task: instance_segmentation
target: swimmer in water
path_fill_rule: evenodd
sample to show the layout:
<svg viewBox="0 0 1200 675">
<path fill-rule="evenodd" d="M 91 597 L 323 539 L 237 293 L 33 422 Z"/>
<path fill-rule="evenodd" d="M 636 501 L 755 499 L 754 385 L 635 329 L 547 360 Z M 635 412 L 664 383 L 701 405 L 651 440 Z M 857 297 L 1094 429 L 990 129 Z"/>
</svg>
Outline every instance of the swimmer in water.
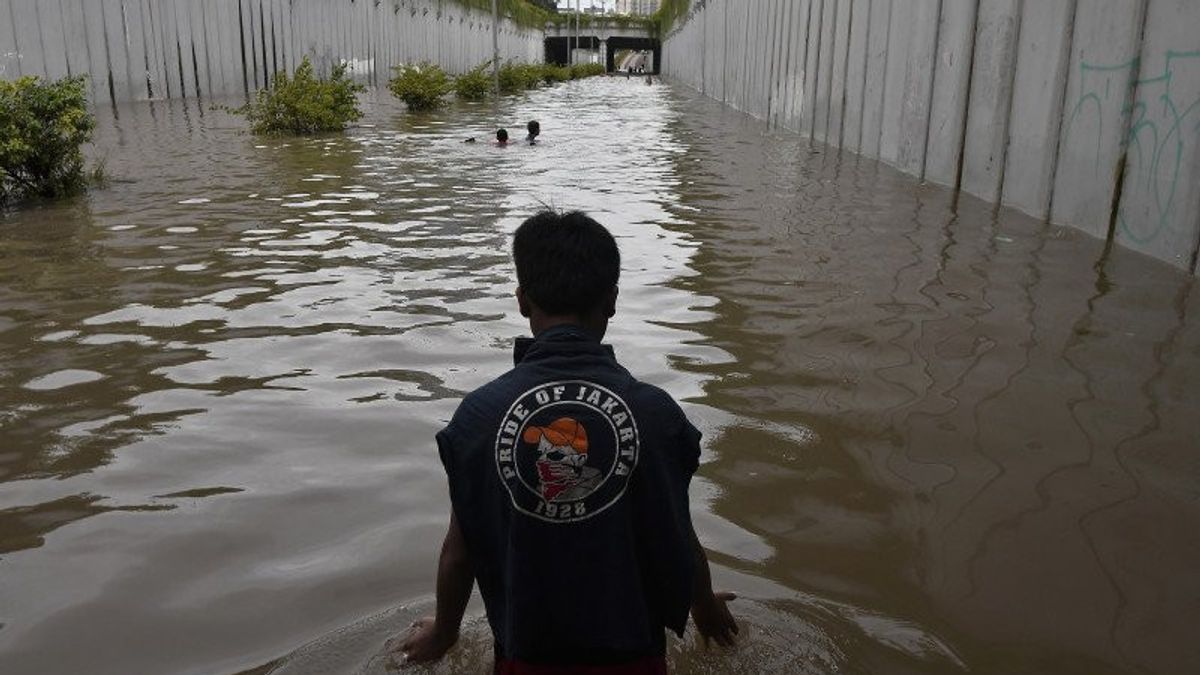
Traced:
<svg viewBox="0 0 1200 675">
<path fill-rule="evenodd" d="M 537 137 L 540 135 L 540 125 L 538 121 L 535 120 L 528 122 L 527 127 L 528 134 L 525 141 L 530 145 L 535 145 Z"/>
<path fill-rule="evenodd" d="M 508 144 L 509 136 L 507 130 L 503 128 L 499 128 L 496 133 L 496 144 L 499 146 L 505 146 Z"/>
</svg>

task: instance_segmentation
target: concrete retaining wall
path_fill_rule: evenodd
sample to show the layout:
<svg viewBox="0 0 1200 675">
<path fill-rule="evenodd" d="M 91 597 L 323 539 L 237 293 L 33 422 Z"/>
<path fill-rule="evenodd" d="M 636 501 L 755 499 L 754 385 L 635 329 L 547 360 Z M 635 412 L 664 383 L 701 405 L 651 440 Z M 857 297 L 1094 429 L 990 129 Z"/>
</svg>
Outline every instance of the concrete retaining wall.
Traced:
<svg viewBox="0 0 1200 675">
<path fill-rule="evenodd" d="M 492 58 L 492 16 L 448 0 L 0 0 L 0 79 L 31 75 L 55 78 L 73 74 L 90 74 L 92 100 L 98 103 L 161 98 L 206 97 L 247 93 L 266 86 L 280 70 L 292 71 L 306 54 L 324 74 L 337 62 L 346 62 L 357 81 L 384 84 L 393 65 L 429 59 L 456 74 Z M 542 31 L 524 29 L 502 19 L 500 35 L 501 58 L 540 63 L 544 52 Z"/>
<path fill-rule="evenodd" d="M 1200 234 L 1200 1 L 1186 0 L 693 0 L 692 12 L 666 36 L 663 74 L 739 109 L 822 142 L 880 160 L 920 179 L 939 183 L 1136 249 L 1196 273 Z"/>
</svg>

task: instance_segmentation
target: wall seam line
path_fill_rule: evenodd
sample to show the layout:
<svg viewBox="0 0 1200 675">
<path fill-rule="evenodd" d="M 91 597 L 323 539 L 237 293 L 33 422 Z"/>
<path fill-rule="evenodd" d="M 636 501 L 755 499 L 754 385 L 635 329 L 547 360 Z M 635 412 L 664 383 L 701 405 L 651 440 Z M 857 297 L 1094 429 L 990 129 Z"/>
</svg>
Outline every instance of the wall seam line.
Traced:
<svg viewBox="0 0 1200 675">
<path fill-rule="evenodd" d="M 1065 40 L 1063 66 L 1062 102 L 1059 110 L 1058 121 L 1054 150 L 1051 159 L 1051 165 L 1048 177 L 1049 187 L 1044 206 L 1044 222 L 1050 223 L 1052 217 L 1060 155 L 1062 146 L 1062 122 L 1066 114 L 1067 99 L 1066 93 L 1069 83 L 1072 55 L 1074 47 L 1075 27 L 1078 11 L 1078 0 L 1072 0 L 1067 35 Z"/>
<path fill-rule="evenodd" d="M 1015 84 L 1020 55 L 1019 50 L 1024 14 L 1025 0 L 1018 0 L 1017 8 L 1016 27 L 1012 42 L 1012 60 L 1010 68 L 1008 90 L 1008 99 L 1004 121 L 1004 140 L 997 184 L 996 203 L 997 207 L 1003 204 L 1004 188 L 1007 172 L 1008 151 L 1012 140 L 1011 130 L 1013 107 L 1015 96 Z"/>
<path fill-rule="evenodd" d="M 1123 101 L 1120 128 L 1118 136 L 1118 159 L 1112 192 L 1109 220 L 1107 229 L 1105 253 L 1101 260 L 1107 257 L 1108 250 L 1115 242 L 1115 233 L 1124 185 L 1124 179 L 1127 163 L 1128 138 L 1132 119 L 1132 104 L 1136 97 L 1136 90 L 1141 71 L 1142 53 L 1144 46 L 1149 0 L 1143 0 L 1140 4 L 1139 28 L 1134 48 L 1135 69 L 1127 85 Z"/>
<path fill-rule="evenodd" d="M 887 75 L 890 58 L 891 34 L 891 25 L 892 5 L 888 3 L 887 30 L 885 36 L 885 45 L 884 60 L 881 74 L 883 85 L 879 105 L 880 124 L 879 125 L 875 159 L 880 159 L 882 156 L 882 141 L 884 122 L 885 105 L 887 99 L 888 79 Z"/>
<path fill-rule="evenodd" d="M 842 90 L 840 110 L 841 114 L 837 144 L 839 151 L 843 146 L 845 133 L 847 93 L 850 85 L 848 80 L 849 72 L 849 66 L 850 46 L 852 39 L 854 20 L 854 4 L 853 0 L 846 0 L 849 4 L 846 37 L 846 47 L 843 62 Z"/>
<path fill-rule="evenodd" d="M 943 20 L 944 0 L 938 0 L 937 19 L 933 43 L 933 59 L 929 90 L 927 98 L 925 138 L 921 163 L 920 173 L 918 178 L 919 182 L 925 182 L 928 156 L 931 139 L 934 94 L 937 82 L 941 28 Z"/>
<path fill-rule="evenodd" d="M 969 48 L 970 58 L 968 65 L 968 73 L 966 85 L 966 91 L 963 102 L 963 111 L 959 142 L 957 146 L 956 171 L 953 189 L 957 192 L 961 190 L 965 159 L 965 145 L 969 118 L 971 94 L 974 82 L 974 75 L 975 55 L 979 26 L 979 11 L 982 0 L 976 0 L 973 28 L 970 32 L 971 40 Z"/>
</svg>

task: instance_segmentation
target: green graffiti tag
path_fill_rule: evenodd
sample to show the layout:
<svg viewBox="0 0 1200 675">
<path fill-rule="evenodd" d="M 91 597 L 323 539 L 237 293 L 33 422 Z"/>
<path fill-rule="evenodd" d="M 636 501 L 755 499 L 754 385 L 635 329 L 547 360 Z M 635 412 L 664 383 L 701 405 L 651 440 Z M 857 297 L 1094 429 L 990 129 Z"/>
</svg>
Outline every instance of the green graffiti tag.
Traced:
<svg viewBox="0 0 1200 675">
<path fill-rule="evenodd" d="M 1163 69 L 1159 74 L 1137 77 L 1141 61 L 1136 58 L 1113 64 L 1080 63 L 1080 94 L 1067 118 L 1064 141 L 1073 133 L 1095 132 L 1093 142 L 1096 177 L 1101 178 L 1101 146 L 1118 128 L 1106 115 L 1118 110 L 1121 120 L 1129 119 L 1129 129 L 1125 141 L 1124 186 L 1117 212 L 1117 226 L 1122 235 L 1136 243 L 1151 243 L 1169 228 L 1178 206 L 1178 198 L 1188 156 L 1186 150 L 1200 140 L 1200 86 L 1194 84 L 1191 91 L 1181 91 L 1186 84 L 1200 83 L 1200 69 L 1187 77 L 1180 76 L 1189 68 L 1200 68 L 1200 51 L 1165 51 Z M 1126 203 L 1152 206 L 1149 213 L 1136 216 L 1129 213 Z M 1134 90 L 1131 100 L 1125 101 L 1131 84 Z"/>
</svg>

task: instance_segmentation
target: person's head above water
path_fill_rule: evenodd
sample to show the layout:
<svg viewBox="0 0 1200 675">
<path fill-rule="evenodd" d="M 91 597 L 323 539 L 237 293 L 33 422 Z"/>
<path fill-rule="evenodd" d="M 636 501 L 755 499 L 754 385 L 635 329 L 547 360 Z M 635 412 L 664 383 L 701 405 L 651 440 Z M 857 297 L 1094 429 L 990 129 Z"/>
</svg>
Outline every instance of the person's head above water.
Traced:
<svg viewBox="0 0 1200 675">
<path fill-rule="evenodd" d="M 527 127 L 528 134 L 527 141 L 532 144 L 536 141 L 537 136 L 540 135 L 540 125 L 538 121 L 534 120 L 528 122 Z"/>
<path fill-rule="evenodd" d="M 512 248 L 518 283 L 516 295 L 521 315 L 529 319 L 531 330 L 535 335 L 555 325 L 577 324 L 600 339 L 604 336 L 609 319 L 615 314 L 620 268 L 620 254 L 616 241 L 606 228 L 582 212 L 559 213 L 547 210 L 534 215 L 519 226 L 514 236 Z"/>
<path fill-rule="evenodd" d="M 499 144 L 507 144 L 509 137 L 507 130 L 503 128 L 499 128 L 496 133 L 496 139 Z"/>
</svg>

